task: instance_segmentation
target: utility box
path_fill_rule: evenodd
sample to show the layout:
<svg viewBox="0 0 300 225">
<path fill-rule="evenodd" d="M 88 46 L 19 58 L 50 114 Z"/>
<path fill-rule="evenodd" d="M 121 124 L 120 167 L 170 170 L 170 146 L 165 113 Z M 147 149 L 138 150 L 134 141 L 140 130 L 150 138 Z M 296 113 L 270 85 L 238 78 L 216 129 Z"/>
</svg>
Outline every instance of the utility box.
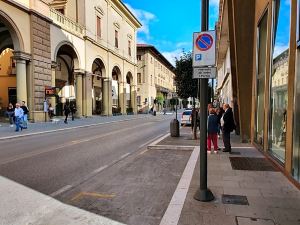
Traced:
<svg viewBox="0 0 300 225">
<path fill-rule="evenodd" d="M 177 119 L 173 119 L 170 123 L 170 131 L 171 137 L 178 137 L 180 136 L 179 129 L 179 121 Z"/>
</svg>

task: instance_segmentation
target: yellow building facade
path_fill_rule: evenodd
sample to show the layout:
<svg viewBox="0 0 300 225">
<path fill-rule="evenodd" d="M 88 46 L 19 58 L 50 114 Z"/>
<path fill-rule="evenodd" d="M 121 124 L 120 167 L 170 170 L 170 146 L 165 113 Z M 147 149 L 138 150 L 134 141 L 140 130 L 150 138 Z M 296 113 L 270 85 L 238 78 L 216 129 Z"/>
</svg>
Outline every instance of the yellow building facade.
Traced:
<svg viewBox="0 0 300 225">
<path fill-rule="evenodd" d="M 173 96 L 175 92 L 174 80 L 175 76 L 174 70 L 175 68 L 173 66 L 153 45 L 139 44 L 137 46 L 137 59 L 138 63 L 137 78 L 137 104 L 139 112 L 147 112 L 154 104 L 154 100 L 157 99 L 158 101 L 157 107 L 158 106 L 157 110 L 161 110 L 163 108 L 167 108 L 171 107 L 169 101 Z"/>
<path fill-rule="evenodd" d="M 141 27 L 140 23 L 120 0 L 87 0 L 83 1 L 75 0 L 64 0 L 46 1 L 38 0 L 20 1 L 0 1 L 0 21 L 1 33 L 0 37 L 1 63 L 0 77 L 1 81 L 0 102 L 3 109 L 9 102 L 26 101 L 30 110 L 30 119 L 34 121 L 44 120 L 46 107 L 50 104 L 55 107 L 55 112 L 58 116 L 63 114 L 63 108 L 65 104 L 76 104 L 77 116 L 82 116 L 124 114 L 128 112 L 137 112 L 136 100 L 137 80 L 136 41 L 137 29 Z M 56 95 L 47 95 L 46 89 L 55 90 Z"/>
</svg>

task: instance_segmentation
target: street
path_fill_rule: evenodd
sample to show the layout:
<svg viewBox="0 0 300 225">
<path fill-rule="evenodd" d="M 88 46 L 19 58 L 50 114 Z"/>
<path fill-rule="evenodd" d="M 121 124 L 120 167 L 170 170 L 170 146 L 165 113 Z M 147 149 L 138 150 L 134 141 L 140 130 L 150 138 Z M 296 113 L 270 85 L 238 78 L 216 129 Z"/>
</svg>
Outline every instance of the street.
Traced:
<svg viewBox="0 0 300 225">
<path fill-rule="evenodd" d="M 106 168 L 129 155 L 145 148 L 147 144 L 167 132 L 169 128 L 169 124 L 171 116 L 158 116 L 150 118 L 96 126 L 69 130 L 46 134 L 1 141 L 0 162 L 0 175 L 8 178 L 45 194 L 55 196 L 56 193 L 64 188 L 78 184 Z"/>
</svg>

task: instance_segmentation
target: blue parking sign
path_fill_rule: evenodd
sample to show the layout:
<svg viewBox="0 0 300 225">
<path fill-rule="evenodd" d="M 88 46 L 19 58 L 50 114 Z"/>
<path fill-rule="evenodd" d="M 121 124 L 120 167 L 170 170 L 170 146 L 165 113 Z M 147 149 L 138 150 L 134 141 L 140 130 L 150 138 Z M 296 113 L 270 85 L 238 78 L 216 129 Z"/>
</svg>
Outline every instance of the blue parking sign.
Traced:
<svg viewBox="0 0 300 225">
<path fill-rule="evenodd" d="M 202 59 L 202 55 L 200 54 L 195 54 L 195 61 L 200 61 Z"/>
</svg>

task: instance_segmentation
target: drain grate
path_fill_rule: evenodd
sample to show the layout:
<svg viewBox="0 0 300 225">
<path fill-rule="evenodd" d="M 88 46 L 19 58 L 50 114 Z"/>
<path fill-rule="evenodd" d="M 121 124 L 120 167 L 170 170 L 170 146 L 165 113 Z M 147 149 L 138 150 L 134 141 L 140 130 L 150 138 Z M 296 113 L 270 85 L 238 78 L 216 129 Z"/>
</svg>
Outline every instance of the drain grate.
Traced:
<svg viewBox="0 0 300 225">
<path fill-rule="evenodd" d="M 238 225 L 275 225 L 274 221 L 270 219 L 255 218 L 245 217 L 241 217 L 237 216 L 236 219 Z"/>
<path fill-rule="evenodd" d="M 229 157 L 230 159 L 231 165 L 234 170 L 241 170 L 260 171 L 278 171 L 267 159 L 263 158 L 259 158 L 241 157 Z"/>
<path fill-rule="evenodd" d="M 243 205 L 249 205 L 248 201 L 246 196 L 236 195 L 229 195 L 223 194 L 222 197 L 222 203 L 225 204 Z"/>
</svg>

